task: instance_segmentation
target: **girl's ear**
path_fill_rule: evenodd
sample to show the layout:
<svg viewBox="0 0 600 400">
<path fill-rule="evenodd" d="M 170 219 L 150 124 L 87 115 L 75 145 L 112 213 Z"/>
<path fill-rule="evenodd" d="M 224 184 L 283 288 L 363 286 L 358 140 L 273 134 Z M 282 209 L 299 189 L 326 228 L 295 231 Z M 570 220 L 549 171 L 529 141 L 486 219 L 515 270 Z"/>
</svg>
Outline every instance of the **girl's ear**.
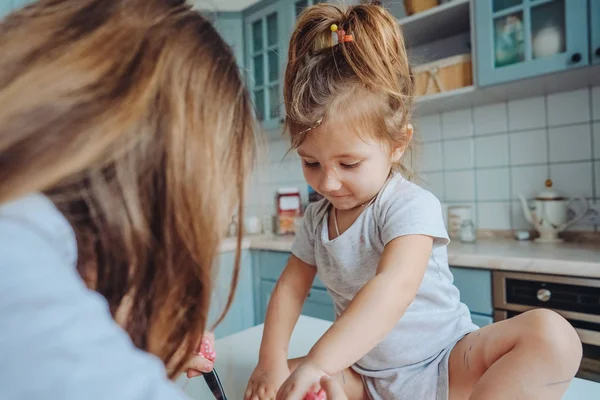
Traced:
<svg viewBox="0 0 600 400">
<path fill-rule="evenodd" d="M 407 124 L 406 128 L 403 130 L 402 135 L 404 144 L 395 146 L 392 150 L 392 162 L 399 162 L 412 138 L 414 132 L 414 128 L 411 124 Z"/>
</svg>

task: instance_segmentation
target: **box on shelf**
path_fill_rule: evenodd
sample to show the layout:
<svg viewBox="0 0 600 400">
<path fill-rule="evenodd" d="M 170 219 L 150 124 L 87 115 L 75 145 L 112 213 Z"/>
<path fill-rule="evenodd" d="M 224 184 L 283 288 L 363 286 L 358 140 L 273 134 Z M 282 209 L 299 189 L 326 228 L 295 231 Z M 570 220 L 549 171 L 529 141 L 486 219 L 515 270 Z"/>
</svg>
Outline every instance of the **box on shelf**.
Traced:
<svg viewBox="0 0 600 400">
<path fill-rule="evenodd" d="M 415 95 L 420 96 L 428 95 L 453 90 L 472 85 L 473 83 L 471 54 L 465 54 L 450 57 L 417 66 L 413 70 L 415 77 L 416 90 Z"/>
<path fill-rule="evenodd" d="M 405 4 L 406 14 L 410 15 L 422 12 L 439 5 L 439 0 L 405 0 Z"/>
</svg>

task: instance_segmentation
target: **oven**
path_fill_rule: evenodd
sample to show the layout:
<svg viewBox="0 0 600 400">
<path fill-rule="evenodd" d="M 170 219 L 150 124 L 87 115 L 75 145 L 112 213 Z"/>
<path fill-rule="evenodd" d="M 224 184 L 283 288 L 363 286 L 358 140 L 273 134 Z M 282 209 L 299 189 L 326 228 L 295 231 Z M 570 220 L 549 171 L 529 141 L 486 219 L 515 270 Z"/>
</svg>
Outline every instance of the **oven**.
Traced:
<svg viewBox="0 0 600 400">
<path fill-rule="evenodd" d="M 600 279 L 571 277 L 565 276 L 493 271 L 493 290 L 494 320 L 498 321 L 507 319 L 529 310 L 537 308 L 547 308 L 557 312 L 570 322 L 580 336 L 583 346 L 583 358 L 577 376 L 584 379 L 600 382 Z"/>
</svg>

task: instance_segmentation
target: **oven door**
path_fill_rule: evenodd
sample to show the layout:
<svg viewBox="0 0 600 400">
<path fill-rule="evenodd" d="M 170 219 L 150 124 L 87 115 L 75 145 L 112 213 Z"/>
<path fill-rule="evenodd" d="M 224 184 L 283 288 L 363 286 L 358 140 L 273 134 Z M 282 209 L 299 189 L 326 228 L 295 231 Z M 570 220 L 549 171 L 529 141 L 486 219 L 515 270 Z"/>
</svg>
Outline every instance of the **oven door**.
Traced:
<svg viewBox="0 0 600 400">
<path fill-rule="evenodd" d="M 583 358 L 577 377 L 600 382 L 600 279 L 577 278 L 549 275 L 502 272 L 495 271 L 493 276 L 494 320 L 499 321 L 507 319 L 529 310 L 537 308 L 548 308 L 562 315 L 576 330 L 582 342 L 583 350 Z"/>
</svg>

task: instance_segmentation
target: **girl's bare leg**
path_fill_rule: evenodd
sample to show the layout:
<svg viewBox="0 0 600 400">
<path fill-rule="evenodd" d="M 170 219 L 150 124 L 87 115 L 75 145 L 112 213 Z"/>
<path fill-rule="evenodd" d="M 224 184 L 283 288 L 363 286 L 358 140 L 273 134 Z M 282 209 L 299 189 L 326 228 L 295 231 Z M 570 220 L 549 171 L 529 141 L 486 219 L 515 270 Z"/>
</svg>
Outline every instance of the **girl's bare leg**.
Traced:
<svg viewBox="0 0 600 400">
<path fill-rule="evenodd" d="M 557 400 L 561 399 L 578 368 L 582 357 L 582 349 L 580 340 L 576 332 L 566 320 L 552 311 L 540 309 L 527 312 L 510 319 L 487 326 L 466 336 L 453 348 L 449 362 L 449 372 L 450 400 L 514 400 L 518 399 L 537 400 Z"/>
</svg>

